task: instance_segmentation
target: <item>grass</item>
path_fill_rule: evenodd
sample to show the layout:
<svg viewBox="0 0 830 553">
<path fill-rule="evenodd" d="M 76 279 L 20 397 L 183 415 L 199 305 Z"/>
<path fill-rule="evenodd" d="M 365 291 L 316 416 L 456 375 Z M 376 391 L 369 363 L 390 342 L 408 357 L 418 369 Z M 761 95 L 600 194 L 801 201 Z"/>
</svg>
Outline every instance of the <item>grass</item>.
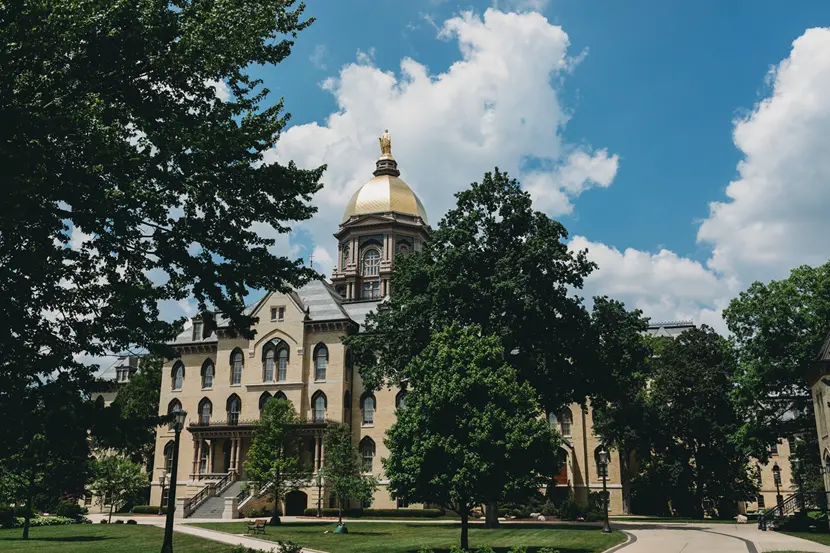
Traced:
<svg viewBox="0 0 830 553">
<path fill-rule="evenodd" d="M 397 523 L 379 523 L 351 521 L 348 525 L 349 535 L 324 534 L 326 530 L 333 531 L 336 523 L 286 523 L 277 527 L 267 527 L 265 536 L 256 536 L 270 540 L 292 540 L 303 546 L 332 553 L 416 553 L 423 545 L 432 548 L 438 553 L 448 551 L 451 546 L 460 544 L 460 525 L 453 524 Z M 624 541 L 626 535 L 616 531 L 610 534 L 603 534 L 599 528 L 573 527 L 521 524 L 490 530 L 478 526 L 470 527 L 470 546 L 474 548 L 487 545 L 502 553 L 515 546 L 526 546 L 529 553 L 534 553 L 541 547 L 552 547 L 563 553 L 598 553 Z M 196 526 L 233 534 L 243 534 L 246 529 L 246 522 L 236 523 L 200 523 Z"/>
<path fill-rule="evenodd" d="M 830 546 L 830 533 L 823 533 L 801 532 L 782 532 L 783 533 L 795 537 L 804 539 L 815 542 L 821 544 Z"/>
<path fill-rule="evenodd" d="M 47 553 L 51 552 L 70 553 L 159 553 L 163 540 L 163 530 L 157 527 L 134 525 L 93 524 L 67 525 L 30 528 L 29 540 L 22 540 L 22 528 L 10 529 L 0 529 L 0 550 L 4 553 Z M 174 532 L 173 541 L 175 553 L 230 553 L 232 546 Z"/>
</svg>

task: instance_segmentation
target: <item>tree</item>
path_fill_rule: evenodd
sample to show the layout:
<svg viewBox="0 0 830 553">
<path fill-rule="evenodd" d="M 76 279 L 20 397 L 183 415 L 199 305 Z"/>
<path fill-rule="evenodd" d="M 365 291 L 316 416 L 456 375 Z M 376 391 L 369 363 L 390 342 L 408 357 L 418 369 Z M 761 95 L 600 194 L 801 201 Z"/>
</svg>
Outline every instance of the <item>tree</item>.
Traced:
<svg viewBox="0 0 830 553">
<path fill-rule="evenodd" d="M 249 480 L 258 485 L 260 492 L 274 499 L 274 509 L 270 525 L 280 525 L 279 506 L 287 493 L 298 489 L 307 483 L 311 473 L 310 468 L 303 463 L 301 457 L 301 439 L 299 435 L 299 419 L 291 403 L 286 400 L 273 398 L 265 404 L 254 432 L 254 436 L 245 465 L 245 471 Z"/>
<path fill-rule="evenodd" d="M 733 380 L 736 369 L 735 353 L 730 343 L 704 324 L 701 328 L 688 330 L 666 345 L 655 364 L 654 376 L 650 386 L 648 407 L 656 422 L 652 427 L 653 436 L 652 465 L 662 467 L 671 474 L 677 493 L 673 495 L 673 507 L 682 502 L 680 509 L 686 515 L 702 517 L 705 502 L 713 502 L 723 512 L 727 505 L 746 500 L 755 494 L 755 484 L 749 466 L 749 454 L 735 438 L 743 417 L 732 402 Z"/>
<path fill-rule="evenodd" d="M 461 549 L 468 548 L 468 520 L 473 506 L 501 500 L 505 495 L 538 489 L 557 472 L 558 440 L 545 422 L 533 389 L 528 382 L 520 382 L 517 372 L 505 362 L 500 337 L 483 334 L 481 328 L 475 325 L 463 329 L 455 324 L 436 333 L 426 348 L 406 369 L 412 378 L 405 405 L 384 440 L 391 454 L 383 462 L 390 490 L 394 497 L 441 505 L 458 513 L 461 518 Z"/>
<path fill-rule="evenodd" d="M 830 331 L 830 262 L 819 267 L 802 266 L 793 270 L 788 278 L 766 284 L 755 282 L 730 303 L 724 314 L 727 325 L 739 348 L 739 369 L 736 375 L 735 397 L 747 419 L 740 430 L 740 438 L 750 448 L 752 455 L 763 461 L 768 459 L 770 446 L 782 437 L 801 436 L 816 433 L 815 420 L 807 376 L 811 365 L 819 354 L 823 342 Z M 799 463 L 803 465 L 820 465 L 819 452 L 817 448 L 798 448 Z M 811 436 L 802 439 L 813 441 L 818 439 Z"/>
<path fill-rule="evenodd" d="M 362 465 L 357 446 L 352 443 L 350 426 L 343 424 L 331 424 L 326 431 L 324 445 L 326 454 L 322 474 L 333 495 L 337 498 L 338 510 L 338 523 L 342 525 L 342 513 L 343 507 L 350 500 L 362 502 L 371 498 L 377 486 L 377 481 L 374 477 L 362 474 Z"/>
<path fill-rule="evenodd" d="M 609 446 L 615 447 L 619 451 L 624 514 L 631 514 L 631 460 L 635 449 L 646 450 L 650 449 L 648 412 L 646 408 L 649 371 L 649 358 L 652 351 L 644 334 L 648 327 L 648 320 L 640 310 L 627 311 L 623 303 L 604 297 L 595 297 L 592 315 L 593 334 L 597 340 L 597 373 L 591 397 L 594 431 Z"/>
<path fill-rule="evenodd" d="M 347 337 L 344 342 L 351 347 L 365 386 L 376 390 L 384 385 L 407 388 L 413 380 L 407 371 L 411 359 L 425 350 L 434 333 L 454 323 L 464 326 L 479 324 L 484 334 L 498 336 L 504 350 L 510 354 L 505 362 L 517 371 L 520 380 L 531 383 L 533 394 L 549 412 L 575 401 L 583 403 L 590 389 L 586 377 L 591 368 L 590 317 L 580 298 L 573 294 L 596 266 L 586 258 L 586 252 L 571 252 L 564 241 L 568 236 L 564 226 L 532 208 L 531 197 L 516 180 L 497 170 L 485 174 L 483 180 L 456 194 L 457 206 L 446 214 L 421 251 L 398 257 L 392 279 L 393 298 L 381 309 L 367 317 L 366 332 Z M 487 505 L 488 525 L 496 524 L 497 505 Z"/>
<path fill-rule="evenodd" d="M 4 383 L 0 414 L 10 421 L 21 412 L 24 390 L 38 391 L 43 381 L 61 372 L 69 386 L 88 393 L 93 371 L 81 359 L 138 348 L 172 356 L 165 344 L 178 333 L 181 321 L 162 321 L 160 307 L 193 296 L 201 309 L 221 310 L 235 332 L 250 338 L 252 317 L 243 310 L 248 289 L 286 290 L 316 276 L 311 269 L 274 251 L 274 235 L 290 231 L 289 222 L 307 220 L 316 210 L 308 202 L 319 187 L 323 168 L 302 171 L 293 164 L 264 162 L 288 120 L 280 102 L 262 107 L 270 93 L 249 72 L 249 67 L 277 64 L 290 54 L 294 38 L 313 21 L 303 18 L 304 5 L 288 0 L 234 0 L 215 2 L 137 0 L 115 3 L 108 0 L 24 0 L 0 9 L 0 71 L 0 164 L 5 167 L 0 194 L 5 213 L 0 220 L 0 313 L 8 329 L 0 337 L 0 378 Z M 0 465 L 30 438 L 21 425 L 1 425 Z"/>
<path fill-rule="evenodd" d="M 149 485 L 149 480 L 141 465 L 119 456 L 110 456 L 96 460 L 93 464 L 93 479 L 89 487 L 91 492 L 100 497 L 107 498 L 110 504 L 109 521 L 110 522 L 116 504 L 122 504 L 135 499 L 140 492 Z"/>
</svg>

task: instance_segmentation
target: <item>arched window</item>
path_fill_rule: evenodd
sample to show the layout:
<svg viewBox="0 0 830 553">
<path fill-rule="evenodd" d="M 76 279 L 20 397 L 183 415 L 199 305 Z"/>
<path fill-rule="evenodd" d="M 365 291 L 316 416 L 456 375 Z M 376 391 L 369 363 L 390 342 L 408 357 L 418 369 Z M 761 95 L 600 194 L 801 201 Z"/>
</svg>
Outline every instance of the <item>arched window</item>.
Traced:
<svg viewBox="0 0 830 553">
<path fill-rule="evenodd" d="M 259 399 L 259 410 L 262 411 L 265 406 L 272 398 L 271 394 L 267 391 L 262 393 Z"/>
<path fill-rule="evenodd" d="M 278 370 L 277 381 L 287 381 L 287 369 L 289 357 L 289 350 L 287 345 L 283 343 L 278 349 Z"/>
<path fill-rule="evenodd" d="M 210 449 L 207 441 L 202 441 L 200 448 L 200 463 L 199 461 L 200 469 L 200 474 L 204 474 L 208 472 L 208 464 Z"/>
<path fill-rule="evenodd" d="M 183 382 L 185 374 L 184 364 L 180 361 L 178 361 L 173 365 L 172 372 L 172 390 L 181 390 L 183 386 Z"/>
<path fill-rule="evenodd" d="M 564 437 L 569 437 L 572 435 L 571 426 L 572 428 L 573 418 L 570 409 L 566 408 L 561 414 L 561 435 Z"/>
<path fill-rule="evenodd" d="M 326 372 L 328 360 L 328 352 L 327 347 L 323 344 L 319 344 L 315 349 L 314 353 L 315 371 L 315 380 L 322 381 L 326 379 Z"/>
<path fill-rule="evenodd" d="M 201 372 L 202 380 L 202 388 L 207 389 L 212 388 L 214 376 L 214 365 L 212 360 L 208 359 L 203 363 Z"/>
<path fill-rule="evenodd" d="M 226 406 L 228 421 L 228 425 L 234 425 L 238 424 L 241 410 L 241 399 L 235 394 L 233 394 L 228 398 Z"/>
<path fill-rule="evenodd" d="M 170 439 L 165 445 L 163 450 L 164 456 L 165 469 L 168 474 L 172 473 L 174 450 L 174 441 Z"/>
<path fill-rule="evenodd" d="M 395 400 L 396 409 L 401 409 L 405 407 L 405 398 L 406 392 L 402 390 L 397 393 Z"/>
<path fill-rule="evenodd" d="M 362 424 L 369 425 L 374 423 L 374 414 L 376 406 L 376 401 L 374 396 L 370 394 L 365 394 L 361 399 L 362 420 Z"/>
<path fill-rule="evenodd" d="M 181 411 L 182 407 L 181 403 L 176 399 L 173 399 L 168 405 L 167 415 L 170 415 L 177 411 Z M 170 421 L 168 428 L 173 431 L 175 425 L 175 421 Z"/>
<path fill-rule="evenodd" d="M 287 396 L 281 391 L 277 391 L 275 395 L 274 394 L 274 399 L 282 400 L 287 401 Z"/>
<path fill-rule="evenodd" d="M 370 437 L 365 437 L 360 441 L 359 449 L 362 461 L 362 468 L 363 472 L 372 472 L 373 468 L 373 459 L 375 455 L 376 448 L 375 443 Z"/>
<path fill-rule="evenodd" d="M 317 391 L 312 398 L 312 405 L 313 411 L 312 416 L 313 422 L 325 422 L 327 403 L 327 399 L 324 393 Z"/>
<path fill-rule="evenodd" d="M 548 423 L 550 428 L 554 430 L 559 431 L 559 423 L 558 418 L 553 412 L 549 412 L 547 418 Z"/>
<path fill-rule="evenodd" d="M 263 362 L 263 382 L 269 382 L 274 381 L 275 373 L 275 352 L 273 348 L 268 348 L 265 352 L 265 358 Z"/>
<path fill-rule="evenodd" d="M 237 385 L 241 383 L 244 359 L 242 351 L 237 347 L 231 354 L 231 385 Z"/>
<path fill-rule="evenodd" d="M 369 248 L 363 253 L 362 264 L 362 275 L 365 277 L 376 277 L 379 275 L 380 257 L 380 253 L 378 249 L 374 248 Z"/>
<path fill-rule="evenodd" d="M 200 425 L 208 425 L 210 422 L 212 414 L 212 403 L 208 398 L 204 398 L 200 401 L 198 410 L 199 422 Z"/>
<path fill-rule="evenodd" d="M 341 268 L 341 272 L 345 270 L 347 265 L 349 261 L 350 253 L 350 248 L 348 243 L 344 243 L 341 250 L 342 252 Z"/>
</svg>

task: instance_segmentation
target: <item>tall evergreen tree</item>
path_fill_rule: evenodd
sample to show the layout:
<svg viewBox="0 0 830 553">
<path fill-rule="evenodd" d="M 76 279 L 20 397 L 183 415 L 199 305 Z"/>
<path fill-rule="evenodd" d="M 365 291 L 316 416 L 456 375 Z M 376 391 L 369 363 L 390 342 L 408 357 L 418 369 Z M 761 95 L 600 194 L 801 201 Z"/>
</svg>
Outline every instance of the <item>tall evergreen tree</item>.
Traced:
<svg viewBox="0 0 830 553">
<path fill-rule="evenodd" d="M 457 512 L 461 518 L 461 549 L 468 549 L 468 520 L 473 506 L 495 502 L 506 496 L 540 489 L 558 471 L 557 458 L 558 440 L 545 421 L 530 383 L 520 381 L 516 370 L 506 364 L 500 337 L 485 335 L 477 324 L 464 329 L 453 326 L 435 333 L 428 346 L 406 368 L 412 379 L 405 406 L 399 413 L 385 440 L 390 453 L 383 461 L 392 496 L 414 501 L 441 505 Z"/>
</svg>

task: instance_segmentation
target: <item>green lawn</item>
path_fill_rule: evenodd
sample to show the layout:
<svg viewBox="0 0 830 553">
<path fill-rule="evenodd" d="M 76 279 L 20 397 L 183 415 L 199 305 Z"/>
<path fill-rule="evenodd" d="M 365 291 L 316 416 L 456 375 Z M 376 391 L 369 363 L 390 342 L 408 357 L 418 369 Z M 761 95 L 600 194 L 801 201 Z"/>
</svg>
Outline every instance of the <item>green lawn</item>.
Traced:
<svg viewBox="0 0 830 553">
<path fill-rule="evenodd" d="M 332 553 L 415 553 L 423 546 L 432 547 L 437 553 L 446 551 L 453 545 L 458 545 L 460 538 L 460 524 L 378 523 L 350 521 L 348 525 L 349 535 L 324 534 L 325 530 L 333 531 L 337 523 L 286 523 L 278 527 L 267 527 L 264 538 L 271 540 L 286 539 L 294 541 L 303 546 Z M 521 524 L 489 530 L 479 526 L 470 526 L 470 547 L 488 545 L 501 553 L 514 546 L 527 546 L 529 553 L 533 553 L 543 547 L 553 547 L 563 553 L 598 553 L 624 541 L 626 537 L 620 531 L 602 535 L 600 528 L 572 527 L 558 527 L 547 525 Z M 234 534 L 245 533 L 246 522 L 235 523 L 201 523 L 197 526 Z"/>
<path fill-rule="evenodd" d="M 830 533 L 823 533 L 801 532 L 781 532 L 783 533 L 792 536 L 812 541 L 821 544 L 830 546 Z"/>
<path fill-rule="evenodd" d="M 159 553 L 163 540 L 163 530 L 155 527 L 136 525 L 92 524 L 68 525 L 31 528 L 29 540 L 22 540 L 22 529 L 0 529 L 0 550 L 4 553 L 34 552 L 41 553 L 57 552 L 64 553 Z M 230 553 L 231 546 L 186 535 L 174 533 L 173 541 L 175 553 Z"/>
</svg>

